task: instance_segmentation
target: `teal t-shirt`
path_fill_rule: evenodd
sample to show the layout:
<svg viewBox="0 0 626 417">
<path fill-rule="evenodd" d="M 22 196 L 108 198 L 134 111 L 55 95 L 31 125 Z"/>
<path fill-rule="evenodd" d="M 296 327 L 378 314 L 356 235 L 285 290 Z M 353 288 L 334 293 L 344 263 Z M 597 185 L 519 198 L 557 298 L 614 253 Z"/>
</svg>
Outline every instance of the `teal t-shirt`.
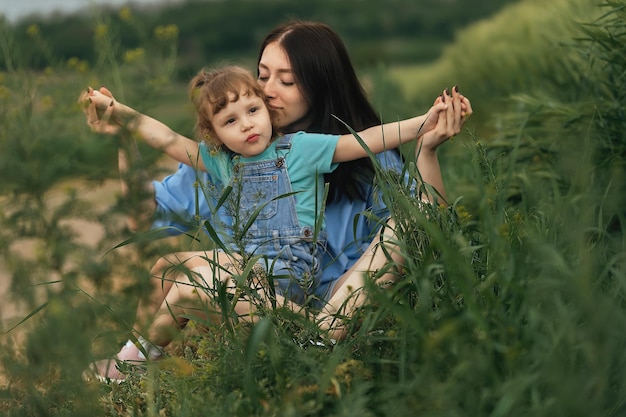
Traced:
<svg viewBox="0 0 626 417">
<path fill-rule="evenodd" d="M 291 149 L 278 152 L 276 148 L 277 140 L 273 141 L 263 153 L 249 158 L 244 158 L 238 155 L 234 157 L 223 151 L 211 152 L 205 142 L 200 143 L 200 154 L 207 171 L 218 185 L 222 187 L 230 182 L 235 163 L 254 162 L 276 158 L 281 155 L 285 158 L 288 173 L 291 183 L 292 191 L 297 192 L 294 196 L 296 203 L 296 213 L 301 226 L 314 226 L 321 210 L 324 191 L 324 174 L 333 171 L 339 165 L 331 162 L 340 135 L 317 134 L 298 132 L 291 137 Z M 316 208 L 316 199 L 318 204 Z"/>
</svg>

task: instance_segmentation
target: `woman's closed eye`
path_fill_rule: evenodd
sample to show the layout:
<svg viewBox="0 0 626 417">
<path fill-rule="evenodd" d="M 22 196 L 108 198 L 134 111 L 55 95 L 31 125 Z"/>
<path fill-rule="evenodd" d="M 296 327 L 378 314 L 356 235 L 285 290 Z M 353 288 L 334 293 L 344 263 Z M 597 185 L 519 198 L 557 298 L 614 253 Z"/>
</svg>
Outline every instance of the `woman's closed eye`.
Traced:
<svg viewBox="0 0 626 417">
<path fill-rule="evenodd" d="M 295 85 L 295 82 L 291 80 L 287 79 L 279 79 L 278 82 L 283 85 L 286 86 L 291 86 Z M 261 84 L 265 84 L 269 82 L 270 78 L 269 76 L 261 75 L 259 75 L 257 79 Z"/>
</svg>

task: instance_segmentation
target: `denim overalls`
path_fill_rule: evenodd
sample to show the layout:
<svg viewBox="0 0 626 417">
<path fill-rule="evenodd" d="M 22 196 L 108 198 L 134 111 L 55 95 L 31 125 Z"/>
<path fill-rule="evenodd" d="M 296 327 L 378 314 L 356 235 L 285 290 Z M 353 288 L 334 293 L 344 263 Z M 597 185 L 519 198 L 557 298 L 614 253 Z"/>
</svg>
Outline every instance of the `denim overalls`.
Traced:
<svg viewBox="0 0 626 417">
<path fill-rule="evenodd" d="M 295 199 L 297 194 L 289 195 L 292 191 L 285 158 L 291 148 L 291 135 L 287 135 L 277 140 L 275 159 L 243 163 L 238 161 L 238 157 L 234 157 L 234 173 L 230 184 L 233 188 L 229 198 L 239 216 L 239 224 L 233 219 L 232 231 L 234 235 L 241 234 L 241 230 L 258 209 L 262 206 L 250 227 L 243 235 L 242 243 L 245 253 L 252 255 L 264 255 L 258 263 L 274 278 L 276 292 L 290 300 L 302 304 L 315 294 L 321 272 L 321 260 L 326 240 L 325 232 L 320 232 L 314 242 L 314 228 L 310 226 L 301 226 L 296 215 Z M 238 253 L 242 248 L 234 243 L 230 246 Z"/>
</svg>

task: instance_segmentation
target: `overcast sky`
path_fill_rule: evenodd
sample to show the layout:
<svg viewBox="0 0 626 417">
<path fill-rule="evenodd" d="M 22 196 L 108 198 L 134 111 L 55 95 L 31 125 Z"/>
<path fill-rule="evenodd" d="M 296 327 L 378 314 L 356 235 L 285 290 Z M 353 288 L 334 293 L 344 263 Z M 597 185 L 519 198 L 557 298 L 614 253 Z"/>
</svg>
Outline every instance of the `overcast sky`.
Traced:
<svg viewBox="0 0 626 417">
<path fill-rule="evenodd" d="M 0 0 L 0 14 L 4 15 L 10 22 L 14 23 L 21 18 L 33 13 L 36 13 L 42 16 L 46 16 L 55 12 L 70 13 L 83 9 L 88 9 L 96 5 L 109 5 L 119 7 L 126 4 L 139 4 L 143 5 L 156 4 L 165 4 L 179 2 L 183 0 Z"/>
</svg>

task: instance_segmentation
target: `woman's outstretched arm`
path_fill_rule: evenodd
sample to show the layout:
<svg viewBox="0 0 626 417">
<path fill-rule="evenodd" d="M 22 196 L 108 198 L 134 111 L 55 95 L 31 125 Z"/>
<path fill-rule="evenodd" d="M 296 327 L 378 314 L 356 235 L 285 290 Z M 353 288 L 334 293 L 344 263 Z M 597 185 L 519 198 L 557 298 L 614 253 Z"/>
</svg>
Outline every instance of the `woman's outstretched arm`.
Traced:
<svg viewBox="0 0 626 417">
<path fill-rule="evenodd" d="M 317 317 L 320 327 L 328 331 L 331 338 L 340 339 L 346 336 L 347 330 L 343 317 L 350 318 L 354 312 L 367 301 L 367 296 L 363 291 L 365 280 L 369 280 L 373 271 L 377 271 L 376 284 L 385 286 L 395 282 L 400 275 L 400 271 L 405 259 L 398 245 L 398 239 L 395 233 L 395 223 L 392 217 L 387 222 L 354 265 L 338 279 L 334 287 L 330 298 Z M 416 152 L 417 164 L 421 174 L 421 181 L 431 184 L 445 199 L 445 191 L 436 150 L 451 137 L 459 133 L 465 121 L 472 113 L 471 102 L 458 93 L 458 89 L 454 89 L 450 95 L 445 91 L 434 103 L 445 100 L 449 104 L 444 111 L 440 112 L 435 127 L 419 138 Z M 429 195 L 429 200 L 434 197 Z"/>
<path fill-rule="evenodd" d="M 439 146 L 455 135 L 459 134 L 464 123 L 471 115 L 473 111 L 469 100 L 458 92 L 458 87 L 455 86 L 451 91 L 450 96 L 446 90 L 436 99 L 435 103 L 445 100 L 449 105 L 445 112 L 440 113 L 438 122 L 434 129 L 424 134 L 418 139 L 415 151 L 417 168 L 420 176 L 417 180 L 427 184 L 434 188 L 438 194 L 427 193 L 422 196 L 426 201 L 434 202 L 435 198 L 439 204 L 447 204 L 447 199 L 440 166 L 437 154 L 437 150 Z"/>
</svg>

